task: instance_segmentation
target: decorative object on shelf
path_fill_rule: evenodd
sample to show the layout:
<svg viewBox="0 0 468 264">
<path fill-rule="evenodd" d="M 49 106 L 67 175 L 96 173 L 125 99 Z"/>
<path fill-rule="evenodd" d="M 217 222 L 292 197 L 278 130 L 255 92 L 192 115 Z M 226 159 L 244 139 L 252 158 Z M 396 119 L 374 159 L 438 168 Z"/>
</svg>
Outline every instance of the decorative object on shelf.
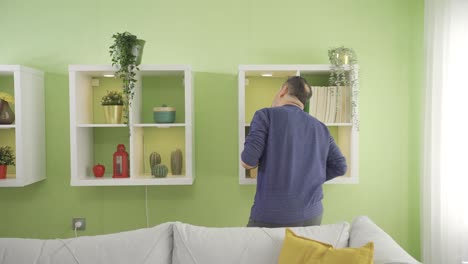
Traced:
<svg viewBox="0 0 468 264">
<path fill-rule="evenodd" d="M 12 124 L 15 120 L 15 115 L 11 108 L 9 104 L 14 104 L 14 98 L 10 94 L 2 92 L 0 92 L 0 125 Z"/>
<path fill-rule="evenodd" d="M 171 170 L 173 175 L 181 175 L 182 173 L 183 160 L 182 151 L 179 149 L 177 149 L 171 153 Z"/>
<path fill-rule="evenodd" d="M 353 124 L 353 128 L 359 131 L 358 108 L 357 95 L 358 97 L 358 77 L 357 58 L 356 54 L 353 49 L 342 47 L 335 48 L 328 50 L 328 54 L 330 62 L 332 65 L 332 71 L 330 75 L 329 82 L 331 86 L 350 86 L 351 90 L 351 99 L 352 111 L 351 115 Z M 348 77 L 345 69 L 345 65 L 349 65 L 349 73 Z"/>
<path fill-rule="evenodd" d="M 246 169 L 246 177 L 249 178 L 255 178 L 253 179 L 257 178 L 258 171 L 258 167 L 256 168 L 250 169 Z"/>
<path fill-rule="evenodd" d="M 106 122 L 109 124 L 121 124 L 122 122 L 122 111 L 124 102 L 122 93 L 118 91 L 107 91 L 106 95 L 103 96 L 101 100 L 101 105 L 103 106 L 105 117 Z"/>
<path fill-rule="evenodd" d="M 105 166 L 101 164 L 98 164 L 93 167 L 93 172 L 95 177 L 103 177 L 103 176 L 105 172 Z"/>
<path fill-rule="evenodd" d="M 7 171 L 7 166 L 10 165 L 15 165 L 15 157 L 13 149 L 9 146 L 3 146 L 1 147 L 0 148 L 0 179 L 6 179 Z"/>
<path fill-rule="evenodd" d="M 144 45 L 145 45 L 145 41 L 137 38 L 138 37 L 128 32 L 124 32 L 122 33 L 117 33 L 112 36 L 114 43 L 109 48 L 112 61 L 112 65 L 117 67 L 116 76 L 122 79 L 123 83 L 123 91 L 126 97 L 125 104 L 125 116 L 128 121 L 129 113 L 129 108 L 131 107 L 134 94 L 135 83 L 137 82 L 136 77 L 136 72 L 139 71 L 138 65 L 141 63 Z"/>
<path fill-rule="evenodd" d="M 164 104 L 160 107 L 154 107 L 153 110 L 153 118 L 155 123 L 174 123 L 176 114 L 176 109 L 173 107 L 168 107 L 168 106 Z"/>
<path fill-rule="evenodd" d="M 125 150 L 125 145 L 123 144 L 118 144 L 117 149 L 117 150 L 113 155 L 113 178 L 128 178 L 129 176 L 129 158 L 128 154 Z"/>
<path fill-rule="evenodd" d="M 149 160 L 150 164 L 150 168 L 152 168 L 157 165 L 161 163 L 161 158 L 160 154 L 156 152 L 152 152 L 150 155 Z"/>
<path fill-rule="evenodd" d="M 166 177 L 168 173 L 168 169 L 166 165 L 159 164 L 152 167 L 151 172 L 152 170 L 152 175 L 156 177 L 157 178 L 162 178 Z"/>
</svg>

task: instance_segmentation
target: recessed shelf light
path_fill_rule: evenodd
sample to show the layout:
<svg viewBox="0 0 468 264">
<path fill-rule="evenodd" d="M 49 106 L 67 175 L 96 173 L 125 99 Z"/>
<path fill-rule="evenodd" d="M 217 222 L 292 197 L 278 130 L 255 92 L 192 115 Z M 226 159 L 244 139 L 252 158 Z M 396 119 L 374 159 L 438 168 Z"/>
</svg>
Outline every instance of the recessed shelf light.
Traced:
<svg viewBox="0 0 468 264">
<path fill-rule="evenodd" d="M 267 77 L 271 77 L 274 75 L 271 73 L 264 73 L 260 76 Z"/>
<path fill-rule="evenodd" d="M 113 74 L 105 74 L 102 76 L 107 77 L 115 77 L 115 75 Z"/>
</svg>

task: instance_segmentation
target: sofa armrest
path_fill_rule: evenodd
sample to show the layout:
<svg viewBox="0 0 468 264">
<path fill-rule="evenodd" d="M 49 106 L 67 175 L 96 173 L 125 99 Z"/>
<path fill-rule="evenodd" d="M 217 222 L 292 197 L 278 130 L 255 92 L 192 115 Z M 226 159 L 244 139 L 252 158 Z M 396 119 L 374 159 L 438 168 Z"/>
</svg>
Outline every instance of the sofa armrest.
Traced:
<svg viewBox="0 0 468 264">
<path fill-rule="evenodd" d="M 374 223 L 366 216 L 359 216 L 353 220 L 350 232 L 349 247 L 360 247 L 369 242 L 374 242 L 374 258 L 375 264 L 400 264 L 407 263 L 409 264 L 420 263 L 407 253 L 397 242 L 392 239 L 392 237 Z"/>
</svg>

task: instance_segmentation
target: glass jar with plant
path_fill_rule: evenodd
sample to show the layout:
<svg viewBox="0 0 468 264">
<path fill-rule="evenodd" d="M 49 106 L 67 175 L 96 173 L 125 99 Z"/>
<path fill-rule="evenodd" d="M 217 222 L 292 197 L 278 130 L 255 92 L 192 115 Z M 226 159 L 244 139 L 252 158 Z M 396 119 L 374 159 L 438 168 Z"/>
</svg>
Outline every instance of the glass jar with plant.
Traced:
<svg viewBox="0 0 468 264">
<path fill-rule="evenodd" d="M 117 33 L 112 36 L 114 40 L 114 44 L 110 46 L 110 53 L 112 61 L 112 65 L 117 67 L 116 76 L 122 79 L 123 83 L 123 92 L 126 98 L 125 103 L 125 116 L 128 120 L 129 115 L 129 111 L 133 100 L 135 84 L 137 81 L 136 74 L 139 69 L 138 66 L 141 62 L 145 41 L 137 38 L 138 37 L 128 32 L 124 32 L 122 33 Z"/>
<path fill-rule="evenodd" d="M 355 51 L 351 48 L 346 48 L 342 46 L 341 47 L 330 49 L 328 50 L 328 54 L 331 65 L 331 72 L 329 80 L 329 86 L 345 87 L 349 87 L 351 92 L 351 116 L 354 129 L 359 130 L 358 109 L 358 102 L 357 98 L 359 89 L 358 88 L 358 74 L 357 57 Z"/>
<path fill-rule="evenodd" d="M 15 165 L 15 157 L 13 149 L 9 146 L 3 146 L 1 147 L 0 148 L 0 179 L 6 179 L 7 171 L 7 166 L 10 165 Z"/>
<path fill-rule="evenodd" d="M 7 125 L 12 124 L 15 120 L 15 115 L 13 111 L 10 106 L 10 104 L 14 104 L 14 97 L 9 94 L 4 92 L 0 92 L 0 125 Z"/>
<path fill-rule="evenodd" d="M 104 109 L 104 113 L 106 121 L 109 124 L 121 124 L 122 122 L 122 114 L 123 110 L 124 100 L 122 92 L 111 90 L 112 91 L 107 91 L 107 93 L 102 97 L 101 101 L 101 105 L 102 105 Z"/>
</svg>

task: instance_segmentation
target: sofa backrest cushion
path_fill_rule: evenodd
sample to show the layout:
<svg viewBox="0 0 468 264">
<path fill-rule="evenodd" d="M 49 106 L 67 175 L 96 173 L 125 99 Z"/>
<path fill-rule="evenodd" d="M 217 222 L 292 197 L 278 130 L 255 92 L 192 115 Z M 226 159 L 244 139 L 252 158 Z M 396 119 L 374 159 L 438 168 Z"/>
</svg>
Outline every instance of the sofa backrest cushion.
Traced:
<svg viewBox="0 0 468 264">
<path fill-rule="evenodd" d="M 369 242 L 374 242 L 374 259 L 375 263 L 407 263 L 409 264 L 420 263 L 412 257 L 391 238 L 387 233 L 365 216 L 361 216 L 354 219 L 351 226 L 349 244 L 350 247 L 360 247 Z"/>
<path fill-rule="evenodd" d="M 172 264 L 172 247 L 173 241 L 172 232 L 172 227 L 173 223 L 165 223 L 154 227 L 119 233 L 104 235 L 81 237 L 70 239 L 57 239 L 49 240 L 27 239 L 4 238 L 0 239 L 0 264 L 18 263 L 57 264 L 105 264 L 103 263 L 122 264 Z"/>
<path fill-rule="evenodd" d="M 251 228 L 239 227 L 213 228 L 196 226 L 177 222 L 174 225 L 174 235 L 173 264 L 190 264 L 195 263 L 212 264 L 227 263 L 238 264 L 252 263 L 259 264 L 266 264 L 277 263 L 279 255 L 285 235 L 285 228 Z M 295 233 L 301 236 L 313 239 L 341 248 L 348 246 L 349 230 L 349 224 L 344 222 L 336 224 L 306 227 L 297 227 L 291 228 Z"/>
<path fill-rule="evenodd" d="M 44 241 L 37 239 L 30 239 L 8 238 L 0 238 L 0 263 L 3 264 L 26 263 L 34 263 L 34 262 L 40 254 L 41 249 Z"/>
</svg>

